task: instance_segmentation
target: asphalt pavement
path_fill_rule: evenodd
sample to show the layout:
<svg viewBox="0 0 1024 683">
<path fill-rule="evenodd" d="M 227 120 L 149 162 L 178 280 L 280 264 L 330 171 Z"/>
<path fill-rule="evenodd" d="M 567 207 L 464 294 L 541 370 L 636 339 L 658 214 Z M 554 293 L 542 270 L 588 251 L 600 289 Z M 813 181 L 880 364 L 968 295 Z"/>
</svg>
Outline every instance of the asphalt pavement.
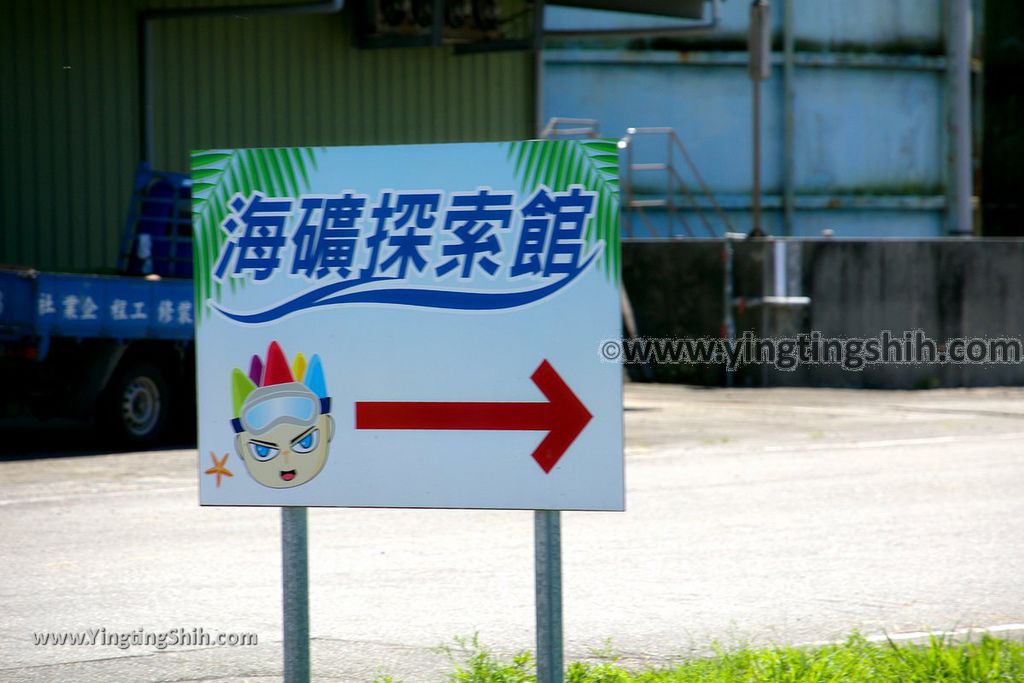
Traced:
<svg viewBox="0 0 1024 683">
<path fill-rule="evenodd" d="M 1013 638 L 1024 634 L 1024 389 L 986 389 L 897 392 L 802 389 L 725 390 L 631 384 L 626 391 L 627 512 L 563 514 L 566 659 L 583 658 L 610 648 L 628 665 L 665 662 L 706 652 L 711 644 L 807 643 L 842 638 L 856 629 L 868 635 L 986 627 Z M 269 681 L 281 678 L 280 518 L 276 509 L 198 507 L 194 449 L 109 454 L 51 453 L 27 447 L 27 459 L 0 455 L 0 555 L 6 579 L 0 587 L 0 681 Z M 318 509 L 309 513 L 312 658 L 315 681 L 369 681 L 384 673 L 409 681 L 440 681 L 450 666 L 442 647 L 470 635 L 502 654 L 533 647 L 533 520 L 530 512 Z M 257 646 L 192 646 L 40 645 L 34 639 L 48 632 L 102 632 L 112 639 L 131 632 L 195 634 L 200 627 L 206 634 L 257 634 Z"/>
</svg>

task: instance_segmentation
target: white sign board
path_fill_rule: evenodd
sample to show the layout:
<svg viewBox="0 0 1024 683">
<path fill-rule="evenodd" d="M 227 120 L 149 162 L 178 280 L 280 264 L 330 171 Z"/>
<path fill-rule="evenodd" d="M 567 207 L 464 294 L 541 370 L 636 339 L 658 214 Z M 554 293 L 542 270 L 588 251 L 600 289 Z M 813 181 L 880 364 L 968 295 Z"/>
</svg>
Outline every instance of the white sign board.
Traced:
<svg viewBox="0 0 1024 683">
<path fill-rule="evenodd" d="M 221 150 L 193 153 L 200 503 L 207 505 L 334 506 L 621 510 L 624 506 L 621 366 L 601 361 L 599 342 L 620 336 L 619 285 L 618 160 L 614 141 L 587 140 L 375 147 Z"/>
</svg>

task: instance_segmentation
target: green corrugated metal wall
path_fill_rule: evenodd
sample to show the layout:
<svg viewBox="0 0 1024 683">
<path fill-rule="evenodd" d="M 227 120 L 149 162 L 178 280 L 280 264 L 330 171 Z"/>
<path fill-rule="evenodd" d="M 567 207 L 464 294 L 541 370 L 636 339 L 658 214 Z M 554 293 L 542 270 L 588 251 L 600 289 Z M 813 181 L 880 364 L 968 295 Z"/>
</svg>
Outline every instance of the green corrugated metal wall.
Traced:
<svg viewBox="0 0 1024 683">
<path fill-rule="evenodd" d="M 534 57 L 531 53 L 511 52 L 454 56 L 447 47 L 364 51 L 352 48 L 349 10 L 339 15 L 234 17 L 169 19 L 152 22 L 155 148 L 155 167 L 184 171 L 192 148 L 263 146 L 374 144 L 515 139 L 534 134 Z M 4 101 L 0 109 L 1 263 L 30 265 L 43 270 L 94 270 L 114 267 L 134 169 L 139 157 L 136 52 L 136 11 L 141 7 L 162 8 L 229 4 L 229 0 L 184 0 L 137 2 L 122 0 L 35 0 L 6 4 L 5 21 L 0 23 Z"/>
</svg>

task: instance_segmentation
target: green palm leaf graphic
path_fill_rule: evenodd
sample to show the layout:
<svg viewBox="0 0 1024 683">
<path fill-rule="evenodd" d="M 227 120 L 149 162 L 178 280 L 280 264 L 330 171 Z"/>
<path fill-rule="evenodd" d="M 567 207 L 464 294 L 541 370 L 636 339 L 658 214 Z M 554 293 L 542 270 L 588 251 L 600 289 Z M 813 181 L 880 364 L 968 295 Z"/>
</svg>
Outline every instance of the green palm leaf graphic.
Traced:
<svg viewBox="0 0 1024 683">
<path fill-rule="evenodd" d="M 618 282 L 620 253 L 619 201 L 619 166 L 618 147 L 614 140 L 597 139 L 593 140 L 537 140 L 508 143 L 508 157 L 513 164 L 522 191 L 532 193 L 537 186 L 543 184 L 552 191 L 563 192 L 575 184 L 597 193 L 595 211 L 585 230 L 585 238 L 588 246 L 603 241 L 605 246 L 602 262 L 606 275 Z"/>
<path fill-rule="evenodd" d="M 317 156 L 314 148 L 287 149 L 200 150 L 192 152 L 191 165 L 193 182 L 192 193 L 194 276 L 196 299 L 196 325 L 207 313 L 204 303 L 209 299 L 221 301 L 223 285 L 213 280 L 212 273 L 227 235 L 220 226 L 229 213 L 228 203 L 235 192 L 247 197 L 257 190 L 269 196 L 296 196 L 309 189 L 310 172 L 317 169 Z M 240 281 L 231 280 L 229 286 L 233 290 L 241 285 Z"/>
</svg>

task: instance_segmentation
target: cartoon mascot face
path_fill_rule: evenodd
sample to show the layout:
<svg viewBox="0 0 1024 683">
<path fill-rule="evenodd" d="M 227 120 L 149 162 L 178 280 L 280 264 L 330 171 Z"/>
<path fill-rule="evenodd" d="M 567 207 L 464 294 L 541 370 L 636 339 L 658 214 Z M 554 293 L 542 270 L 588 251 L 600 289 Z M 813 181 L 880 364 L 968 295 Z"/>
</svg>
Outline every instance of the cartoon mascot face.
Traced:
<svg viewBox="0 0 1024 683">
<path fill-rule="evenodd" d="M 296 356 L 290 368 L 277 341 L 269 344 L 265 365 L 258 356 L 253 356 L 248 376 L 236 367 L 232 374 L 232 390 L 234 414 L 232 425 L 236 433 L 235 448 L 251 476 L 260 484 L 273 488 L 295 487 L 311 480 L 322 470 L 328 456 L 330 442 L 334 434 L 334 422 L 330 414 L 330 398 L 327 394 L 322 365 L 318 355 L 313 355 L 308 364 L 301 353 Z"/>
</svg>

